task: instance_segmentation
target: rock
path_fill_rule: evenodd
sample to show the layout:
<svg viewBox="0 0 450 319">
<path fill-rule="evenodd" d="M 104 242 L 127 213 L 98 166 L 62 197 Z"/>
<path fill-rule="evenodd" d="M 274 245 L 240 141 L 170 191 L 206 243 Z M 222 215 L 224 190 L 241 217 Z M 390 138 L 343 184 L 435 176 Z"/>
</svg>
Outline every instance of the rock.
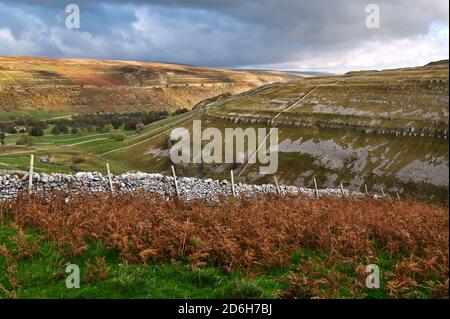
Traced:
<svg viewBox="0 0 450 319">
<path fill-rule="evenodd" d="M 84 172 L 79 172 L 75 174 L 75 176 L 77 179 L 81 179 L 84 178 L 85 174 Z"/>
<path fill-rule="evenodd" d="M 49 177 L 48 175 L 43 173 L 42 175 L 41 173 L 41 182 L 43 183 L 47 183 L 49 181 Z"/>
</svg>

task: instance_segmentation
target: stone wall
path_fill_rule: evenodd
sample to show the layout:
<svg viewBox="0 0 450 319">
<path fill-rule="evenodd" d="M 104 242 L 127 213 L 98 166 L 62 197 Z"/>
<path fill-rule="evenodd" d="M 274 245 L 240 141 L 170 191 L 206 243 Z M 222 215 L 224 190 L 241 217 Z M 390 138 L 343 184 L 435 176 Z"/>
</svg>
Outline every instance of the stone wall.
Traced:
<svg viewBox="0 0 450 319">
<path fill-rule="evenodd" d="M 59 191 L 75 193 L 80 192 L 110 192 L 109 179 L 98 172 L 80 172 L 75 175 L 33 173 L 33 192 L 44 193 L 50 193 L 54 191 Z M 138 173 L 127 173 L 120 175 L 112 175 L 112 181 L 114 193 L 132 193 L 140 190 L 157 193 L 167 198 L 176 195 L 173 178 L 158 174 Z M 188 200 L 197 198 L 211 200 L 223 195 L 228 196 L 232 195 L 231 183 L 225 180 L 220 181 L 209 179 L 203 179 L 182 177 L 177 179 L 180 195 Z M 28 191 L 28 173 L 22 172 L 17 172 L 13 174 L 0 174 L 0 202 L 13 198 L 19 193 Z M 239 183 L 234 186 L 237 197 L 244 194 L 254 196 L 277 192 L 275 185 L 268 184 L 264 185 L 252 185 Z M 315 195 L 314 190 L 290 186 L 280 185 L 280 189 L 283 194 L 305 194 L 311 196 Z M 334 189 L 319 190 L 319 196 L 332 195 L 341 195 L 340 190 Z M 359 193 L 346 191 L 348 195 L 362 195 Z"/>
</svg>

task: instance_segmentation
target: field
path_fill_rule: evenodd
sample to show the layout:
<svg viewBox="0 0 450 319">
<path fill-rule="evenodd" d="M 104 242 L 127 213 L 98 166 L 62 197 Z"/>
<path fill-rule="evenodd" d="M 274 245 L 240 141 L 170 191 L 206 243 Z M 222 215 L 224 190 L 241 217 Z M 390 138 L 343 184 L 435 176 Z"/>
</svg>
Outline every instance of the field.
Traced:
<svg viewBox="0 0 450 319">
<path fill-rule="evenodd" d="M 15 143 L 21 134 L 13 134 L 6 137 L 5 141 L 6 145 L 0 147 L 0 169 L 11 170 L 26 170 L 29 166 L 29 160 L 30 154 L 34 154 L 39 159 L 46 157 L 51 157 L 50 162 L 44 162 L 41 160 L 36 161 L 36 172 L 62 172 L 67 173 L 74 172 L 70 167 L 77 167 L 81 170 L 86 171 L 96 171 L 105 172 L 105 165 L 106 161 L 110 162 L 112 172 L 117 174 L 128 170 L 129 166 L 128 159 L 140 154 L 135 154 L 127 155 L 118 162 L 111 158 L 103 154 L 112 150 L 129 149 L 150 141 L 154 138 L 157 138 L 162 132 L 166 132 L 177 125 L 193 117 L 197 112 L 193 112 L 180 115 L 176 115 L 151 124 L 138 133 L 134 130 L 120 130 L 126 133 L 127 137 L 124 141 L 117 141 L 111 138 L 109 133 L 97 133 L 99 132 L 76 134 L 67 134 L 53 135 L 50 133 L 52 126 L 44 131 L 44 136 L 40 137 L 34 137 L 34 144 L 31 146 L 17 146 Z M 142 167 L 141 170 L 151 170 L 151 167 Z"/>
<path fill-rule="evenodd" d="M 52 201 L 24 195 L 2 207 L 0 238 L 0 294 L 7 298 L 60 298 L 77 297 L 108 298 L 391 298 L 448 298 L 448 211 L 437 206 L 414 202 L 370 198 L 325 198 L 318 200 L 305 197 L 240 199 L 226 198 L 217 203 L 168 201 L 153 195 L 141 193 L 133 196 L 86 195 L 67 202 L 64 194 L 56 194 Z M 65 268 L 68 263 L 79 265 L 81 270 L 81 289 L 67 289 L 65 285 Z M 368 289 L 365 284 L 366 268 L 370 264 L 379 265 L 381 280 L 379 289 Z"/>
</svg>

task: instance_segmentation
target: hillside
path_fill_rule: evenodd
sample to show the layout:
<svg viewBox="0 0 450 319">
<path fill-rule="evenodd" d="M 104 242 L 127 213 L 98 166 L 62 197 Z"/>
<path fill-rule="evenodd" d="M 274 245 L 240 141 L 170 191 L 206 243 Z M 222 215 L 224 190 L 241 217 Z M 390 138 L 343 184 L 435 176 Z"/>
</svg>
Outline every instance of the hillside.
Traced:
<svg viewBox="0 0 450 319">
<path fill-rule="evenodd" d="M 39 160 L 35 163 L 37 172 L 55 172 L 72 173 L 80 170 L 105 172 L 105 161 L 109 162 L 114 173 L 137 170 L 170 174 L 169 137 L 172 129 L 178 127 L 191 128 L 193 119 L 203 119 L 202 128 L 215 127 L 221 129 L 237 127 L 279 127 L 278 181 L 282 184 L 312 188 L 316 179 L 319 188 L 339 188 L 341 182 L 346 190 L 365 192 L 365 186 L 372 192 L 404 197 L 409 196 L 419 199 L 448 205 L 449 182 L 448 107 L 448 60 L 421 67 L 392 70 L 352 72 L 344 75 L 314 77 L 286 83 L 269 84 L 237 95 L 206 100 L 187 113 L 168 117 L 148 125 L 140 132 L 126 131 L 127 138 L 122 141 L 112 139 L 109 133 L 91 132 L 51 136 L 51 125 L 42 137 L 36 138 L 34 145 L 23 146 L 12 145 L 18 139 L 17 134 L 6 137 L 6 146 L 0 147 L 0 169 L 11 170 L 18 169 L 27 170 L 30 154 L 34 153 Z M 175 166 L 179 175 L 210 178 L 229 178 L 229 170 L 233 168 L 237 182 L 257 183 L 273 183 L 273 175 L 259 175 L 259 165 L 251 164 L 242 173 L 243 164 L 187 164 Z"/>
<path fill-rule="evenodd" d="M 341 182 L 349 190 L 364 191 L 366 184 L 371 191 L 405 195 L 427 200 L 447 202 L 449 180 L 448 169 L 449 161 L 448 130 L 448 60 L 422 67 L 393 70 L 352 72 L 341 76 L 319 77 L 286 83 L 269 85 L 205 105 L 198 110 L 197 118 L 203 119 L 203 127 L 217 127 L 223 130 L 227 127 L 270 127 L 275 126 L 279 128 L 279 166 L 277 175 L 282 183 L 290 185 L 313 187 L 313 178 L 317 180 L 319 187 L 338 188 Z M 156 171 L 164 170 L 169 173 L 167 141 L 168 134 L 156 138 L 147 144 L 140 144 L 129 148 L 110 152 L 105 156 L 117 160 L 125 157 L 126 152 L 136 152 L 148 156 L 128 158 L 127 162 L 132 168 L 149 167 Z M 186 175 L 194 175 L 227 177 L 230 167 L 238 174 L 245 165 L 190 165 L 182 168 Z M 272 176 L 263 176 L 258 174 L 258 165 L 249 165 L 240 180 L 260 183 L 273 181 Z M 184 125 L 189 128 L 192 123 L 190 118 Z"/>
<path fill-rule="evenodd" d="M 392 70 L 351 72 L 342 76 L 313 78 L 282 84 L 271 85 L 217 103 L 205 111 L 205 118 L 215 123 L 242 123 L 252 126 L 277 126 L 280 130 L 280 177 L 284 182 L 299 185 L 312 186 L 312 180 L 315 176 L 322 187 L 336 187 L 342 182 L 351 189 L 363 191 L 365 183 L 374 189 L 408 194 L 422 198 L 436 198 L 442 189 L 444 198 L 448 192 L 449 179 L 448 170 L 449 157 L 448 138 L 449 95 L 448 88 L 449 65 L 447 60 L 421 67 Z M 246 175 L 258 179 L 265 179 L 257 174 L 251 169 Z"/>
<path fill-rule="evenodd" d="M 230 118 L 237 114 L 240 121 L 245 122 L 245 118 L 269 121 L 283 110 L 289 109 L 278 116 L 277 123 L 304 126 L 315 125 L 325 127 L 335 127 L 378 132 L 382 134 L 397 134 L 410 133 L 443 137 L 448 134 L 448 85 L 449 67 L 448 60 L 435 62 L 423 67 L 399 69 L 395 70 L 350 72 L 342 76 L 318 77 L 302 81 L 296 81 L 285 84 L 276 84 L 265 86 L 263 90 L 247 93 L 218 104 L 208 112 L 209 115 Z M 295 103 L 301 99 L 301 103 Z"/>
<path fill-rule="evenodd" d="M 301 78 L 292 74 L 268 71 L 245 71 L 205 68 L 182 65 L 125 61 L 111 61 L 84 59 L 65 59 L 22 57 L 0 57 L 0 119 L 7 119 L 14 115 L 27 114 L 42 118 L 73 113 L 143 110 L 157 111 L 190 108 L 202 100 L 226 93 L 235 94 L 267 84 Z"/>
</svg>

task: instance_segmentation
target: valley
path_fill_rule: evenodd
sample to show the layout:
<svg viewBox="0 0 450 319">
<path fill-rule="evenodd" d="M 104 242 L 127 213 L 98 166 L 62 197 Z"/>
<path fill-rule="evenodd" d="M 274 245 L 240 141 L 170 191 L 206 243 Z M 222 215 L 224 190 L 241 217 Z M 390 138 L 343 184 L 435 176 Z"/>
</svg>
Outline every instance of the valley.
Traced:
<svg viewBox="0 0 450 319">
<path fill-rule="evenodd" d="M 338 188 L 341 182 L 350 191 L 364 191 L 365 187 L 370 191 L 376 193 L 384 192 L 393 196 L 397 193 L 404 196 L 448 205 L 448 169 L 449 161 L 448 130 L 448 60 L 421 67 L 394 70 L 353 72 L 339 76 L 318 76 L 282 83 L 268 84 L 235 95 L 222 95 L 218 98 L 211 97 L 198 104 L 189 112 L 168 117 L 145 126 L 142 131 L 119 129 L 125 131 L 126 137 L 122 142 L 112 139 L 109 133 L 94 132 L 54 136 L 50 135 L 51 125 L 42 137 L 37 137 L 33 146 L 21 146 L 13 145 L 18 134 L 8 136 L 0 152 L 0 169 L 11 170 L 27 170 L 29 154 L 35 153 L 38 158 L 47 158 L 46 162 L 38 161 L 35 171 L 48 172 L 98 171 L 105 173 L 105 162 L 110 162 L 113 173 L 132 171 L 157 172 L 170 174 L 171 161 L 169 155 L 171 130 L 180 126 L 192 130 L 192 120 L 201 120 L 204 127 L 215 127 L 224 132 L 225 128 L 240 128 L 277 127 L 279 131 L 278 171 L 275 175 L 282 184 L 311 188 L 316 178 L 319 188 Z M 228 179 L 230 168 L 235 171 L 237 182 L 261 184 L 273 182 L 273 175 L 259 175 L 258 165 L 248 165 L 243 172 L 244 164 L 201 164 L 177 164 L 177 170 L 180 176 Z M 249 153 L 239 155 L 249 157 Z"/>
</svg>

